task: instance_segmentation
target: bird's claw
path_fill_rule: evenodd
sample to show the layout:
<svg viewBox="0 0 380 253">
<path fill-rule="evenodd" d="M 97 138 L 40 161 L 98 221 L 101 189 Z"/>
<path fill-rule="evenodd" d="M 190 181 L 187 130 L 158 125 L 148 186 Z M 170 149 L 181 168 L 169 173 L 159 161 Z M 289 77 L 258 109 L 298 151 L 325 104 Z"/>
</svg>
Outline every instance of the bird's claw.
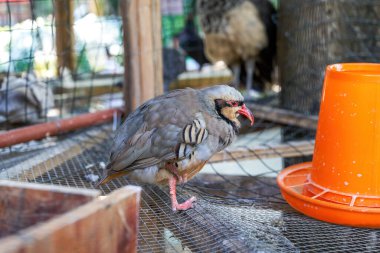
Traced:
<svg viewBox="0 0 380 253">
<path fill-rule="evenodd" d="M 192 197 L 185 201 L 184 203 L 180 204 L 177 203 L 172 206 L 172 210 L 175 212 L 176 211 L 184 211 L 190 209 L 194 207 L 194 203 L 192 203 L 196 201 L 196 197 L 192 196 Z"/>
</svg>

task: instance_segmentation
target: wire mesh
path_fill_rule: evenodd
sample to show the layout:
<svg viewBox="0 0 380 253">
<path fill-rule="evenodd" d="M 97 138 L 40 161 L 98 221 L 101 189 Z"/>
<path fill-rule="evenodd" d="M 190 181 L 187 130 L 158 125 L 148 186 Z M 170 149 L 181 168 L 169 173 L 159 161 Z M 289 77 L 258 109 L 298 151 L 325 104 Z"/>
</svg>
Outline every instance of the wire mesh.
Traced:
<svg viewBox="0 0 380 253">
<path fill-rule="evenodd" d="M 18 124 L 37 123 L 118 105 L 110 102 L 114 99 L 113 94 L 121 91 L 123 69 L 122 30 L 121 19 L 114 1 L 88 0 L 55 1 L 47 0 L 22 0 L 20 1 L 0 1 L 0 120 L 1 128 L 11 128 Z"/>
<path fill-rule="evenodd" d="M 285 167 L 300 161 L 311 161 L 313 152 L 315 131 L 286 124 L 279 125 L 271 121 L 256 120 L 254 133 L 244 128 L 237 142 L 222 153 L 217 154 L 194 179 L 179 188 L 179 200 L 182 201 L 194 194 L 198 200 L 194 209 L 177 213 L 171 212 L 168 188 L 148 185 L 143 185 L 140 214 L 138 252 L 380 252 L 379 232 L 375 230 L 344 227 L 325 223 L 307 217 L 290 208 L 283 199 L 276 184 L 275 177 Z M 59 1 L 44 0 L 0 1 L 0 70 L 3 74 L 0 92 L 0 119 L 9 129 L 14 115 L 21 115 L 21 121 L 48 120 L 107 107 L 121 106 L 123 102 L 120 90 L 122 80 L 119 70 L 123 65 L 122 58 L 121 21 L 118 15 L 118 1 L 62 1 L 75 7 L 73 23 L 56 23 L 58 13 L 54 11 Z M 351 0 L 313 1 L 288 0 L 280 2 L 278 17 L 272 17 L 279 25 L 279 64 L 282 88 L 280 99 L 277 92 L 264 98 L 258 102 L 275 107 L 281 107 L 307 114 L 316 114 L 319 109 L 319 100 L 325 64 L 347 61 L 378 61 L 378 27 L 379 1 L 355 1 Z M 103 125 L 73 133 L 17 145 L 0 150 L 0 179 L 69 186 L 76 188 L 91 188 L 107 162 L 113 133 L 111 125 Z M 181 43 L 187 20 L 193 16 L 196 35 L 203 40 L 203 34 L 194 0 L 161 0 L 164 79 L 166 88 L 199 87 L 216 83 L 225 83 L 231 81 L 231 72 L 225 67 L 202 65 L 189 55 Z M 74 29 L 76 44 L 57 53 L 58 48 L 54 39 L 60 29 Z M 69 57 L 71 51 L 75 52 L 75 69 L 70 71 L 66 68 L 57 73 L 58 57 Z M 139 184 L 125 177 L 111 181 L 100 189 L 105 194 L 126 184 Z M 35 94 L 15 107 L 18 114 L 11 114 L 12 104 L 19 95 L 18 90 L 24 95 Z M 54 106 L 50 106 L 49 91 L 53 91 Z M 20 75 L 33 70 L 35 75 Z M 10 82 L 14 76 L 18 77 L 17 82 Z M 200 52 L 201 47 L 189 48 Z M 46 100 L 39 99 L 38 93 Z"/>
<path fill-rule="evenodd" d="M 12 129 L 16 124 L 37 123 L 110 107 L 121 106 L 123 102 L 117 99 L 121 97 L 124 67 L 123 53 L 123 29 L 118 0 L 109 1 L 97 0 L 77 0 L 63 1 L 41 0 L 23 0 L 19 1 L 0 1 L 0 128 Z M 163 72 L 165 90 L 189 87 L 199 88 L 215 84 L 231 82 L 232 76 L 230 69 L 221 62 L 213 66 L 205 55 L 203 42 L 204 36 L 200 23 L 196 0 L 161 0 Z M 147 56 L 149 52 L 132 52 L 133 55 Z"/>
<path fill-rule="evenodd" d="M 1 102 L 6 101 L 0 106 L 2 122 L 13 123 L 12 105 L 13 95 L 27 92 L 33 82 L 26 78 L 26 83 L 22 85 L 24 91 L 16 92 L 10 77 L 34 71 L 38 79 L 43 83 L 41 91 L 32 88 L 32 93 L 40 93 L 48 95 L 50 88 L 54 91 L 55 110 L 49 111 L 33 104 L 46 105 L 48 110 L 53 107 L 49 102 L 41 100 L 21 103 L 16 109 L 20 115 L 27 115 L 16 121 L 35 121 L 34 114 L 45 120 L 49 117 L 88 111 L 95 106 L 101 107 L 105 105 L 95 98 L 100 94 L 120 92 L 123 61 L 121 20 L 119 16 L 118 1 L 105 2 L 100 0 L 68 1 L 64 7 L 70 7 L 70 2 L 73 9 L 73 22 L 59 23 L 61 13 L 56 11 L 60 3 L 49 0 L 25 1 L 0 1 L 0 34 L 1 38 L 0 71 L 3 77 L 1 83 Z M 271 18 L 278 20 L 279 54 L 278 59 L 282 86 L 281 107 L 309 114 L 317 114 L 325 65 L 330 63 L 350 61 L 378 62 L 378 34 L 379 2 L 342 0 L 327 1 L 304 1 L 295 0 L 281 2 L 278 15 Z M 194 87 L 232 81 L 230 71 L 224 68 L 220 69 L 207 68 L 203 71 L 197 71 L 205 62 L 198 62 L 195 56 L 191 57 L 192 51 L 203 52 L 203 43 L 190 43 L 196 38 L 201 42 L 204 36 L 200 24 L 195 0 L 163 0 L 161 4 L 162 12 L 162 31 L 165 84 L 166 88 Z M 66 40 L 61 51 L 56 38 L 64 30 L 72 30 L 74 34 L 74 45 L 69 45 Z M 189 34 L 186 29 L 190 26 L 187 21 L 193 17 L 193 38 L 189 39 Z M 75 68 L 68 70 L 70 59 L 74 62 Z M 64 15 L 68 8 L 61 8 Z M 75 57 L 66 58 L 73 52 Z M 66 67 L 57 71 L 59 66 Z M 276 7 L 278 1 L 272 1 Z M 67 62 L 60 63 L 65 58 Z"/>
<path fill-rule="evenodd" d="M 284 157 L 305 157 L 313 152 L 314 140 L 306 138 L 302 141 L 286 142 L 281 141 L 281 128 L 288 128 L 267 121 L 257 120 L 257 131 L 242 134 L 234 144 L 225 151 L 217 156 L 192 180 L 178 189 L 179 201 L 183 201 L 191 195 L 197 196 L 196 208 L 184 212 L 172 213 L 170 205 L 170 199 L 167 188 L 150 185 L 143 185 L 139 223 L 138 252 L 376 252 L 380 250 L 379 232 L 375 230 L 345 227 L 321 222 L 307 217 L 293 210 L 283 199 L 276 184 L 275 177 L 283 167 Z M 93 182 L 107 162 L 113 133 L 111 125 L 106 124 L 59 137 L 14 146 L 1 151 L 0 160 L 0 178 L 22 181 L 68 186 L 76 188 L 93 188 Z M 124 177 L 112 181 L 100 188 L 104 195 L 126 184 L 139 184 Z"/>
<path fill-rule="evenodd" d="M 379 62 L 379 33 L 380 1 L 355 1 L 349 0 L 313 1 L 292 0 L 280 2 L 278 14 L 278 61 L 281 90 L 279 107 L 309 115 L 318 115 L 322 91 L 324 74 L 326 66 L 330 64 L 346 62 Z M 283 140 L 289 140 L 302 139 L 304 134 L 312 134 L 306 130 L 295 128 L 283 130 Z M 305 159 L 297 158 L 290 158 L 284 162 L 288 165 L 305 161 Z"/>
<path fill-rule="evenodd" d="M 280 81 L 282 87 L 281 98 L 281 107 L 306 114 L 318 115 L 325 68 L 329 64 L 345 62 L 379 62 L 379 40 L 380 1 L 355 1 L 351 0 L 313 1 L 292 0 L 280 2 L 278 18 L 279 29 L 278 36 L 279 63 Z"/>
<path fill-rule="evenodd" d="M 243 51 L 258 51 L 254 58 L 255 66 L 253 88 L 256 92 L 252 98 L 262 98 L 273 93 L 272 87 L 273 83 L 278 87 L 276 75 L 272 65 L 276 52 L 276 29 L 274 22 L 276 10 L 272 6 L 277 7 L 278 0 L 262 1 L 249 0 L 239 1 L 231 1 L 171 0 L 161 0 L 163 20 L 162 18 L 164 73 L 164 84 L 166 90 L 171 89 L 189 87 L 199 88 L 215 84 L 235 82 L 235 85 L 245 92 L 247 77 L 246 56 Z M 267 33 L 264 35 L 269 44 L 263 48 L 252 39 L 253 43 L 248 43 L 243 46 L 238 45 L 239 37 L 243 38 L 255 31 L 249 29 L 256 21 L 270 27 L 265 27 Z M 234 28 L 234 21 L 229 21 L 235 16 L 231 13 L 238 8 L 237 13 L 242 12 L 241 5 L 245 2 L 253 6 L 259 6 L 259 13 L 251 13 L 243 18 L 250 19 L 248 24 L 239 23 L 239 28 Z M 220 40 L 212 41 L 211 36 L 220 36 Z M 229 34 L 229 30 L 240 30 L 235 34 Z M 249 18 L 259 15 L 258 20 Z M 237 80 L 233 79 L 236 72 Z M 208 22 L 212 19 L 216 22 Z M 167 55 L 173 55 L 172 59 Z"/>
</svg>

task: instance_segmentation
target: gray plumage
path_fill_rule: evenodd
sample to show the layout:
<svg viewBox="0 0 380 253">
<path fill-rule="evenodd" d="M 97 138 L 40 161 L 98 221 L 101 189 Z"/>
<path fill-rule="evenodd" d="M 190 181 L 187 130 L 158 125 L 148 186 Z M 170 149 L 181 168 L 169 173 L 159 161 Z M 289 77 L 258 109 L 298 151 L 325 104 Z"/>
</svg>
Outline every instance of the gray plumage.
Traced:
<svg viewBox="0 0 380 253">
<path fill-rule="evenodd" d="M 114 140 L 114 144 L 111 150 L 110 161 L 99 184 L 105 183 L 114 178 L 126 174 L 130 178 L 142 182 L 160 184 L 168 183 L 171 189 L 172 203 L 173 210 L 185 210 L 191 207 L 195 197 L 182 204 L 178 204 L 175 195 L 175 182 L 185 182 L 199 172 L 212 155 L 228 146 L 235 138 L 240 124 L 236 117 L 241 114 L 253 121 L 253 117 L 243 102 L 243 96 L 234 88 L 224 85 L 220 85 L 199 90 L 187 89 L 174 91 L 148 101 L 130 114 L 122 125 L 117 131 Z"/>
<path fill-rule="evenodd" d="M 231 124 L 221 119 L 216 111 L 213 99 L 217 98 L 219 93 L 225 93 L 224 98 L 232 98 L 243 100 L 243 98 L 239 92 L 228 86 L 223 85 L 201 90 L 187 89 L 174 91 L 151 100 L 141 106 L 129 116 L 121 127 L 117 130 L 110 158 L 111 162 L 108 166 L 108 172 L 117 172 L 122 170 L 130 171 L 147 168 L 153 166 L 159 166 L 168 161 L 178 160 L 178 162 L 185 160 L 191 153 L 195 152 L 195 159 L 202 161 L 206 161 L 215 153 L 221 150 L 234 140 L 236 134 Z M 192 124 L 195 137 L 199 134 L 204 135 L 198 140 L 190 140 L 189 136 L 184 135 Z M 178 154 L 181 144 L 185 144 L 187 152 Z M 201 127 L 195 127 L 198 123 Z M 198 153 L 200 149 L 203 153 Z M 140 181 L 145 181 L 143 177 Z M 219 139 L 223 139 L 222 143 Z"/>
</svg>

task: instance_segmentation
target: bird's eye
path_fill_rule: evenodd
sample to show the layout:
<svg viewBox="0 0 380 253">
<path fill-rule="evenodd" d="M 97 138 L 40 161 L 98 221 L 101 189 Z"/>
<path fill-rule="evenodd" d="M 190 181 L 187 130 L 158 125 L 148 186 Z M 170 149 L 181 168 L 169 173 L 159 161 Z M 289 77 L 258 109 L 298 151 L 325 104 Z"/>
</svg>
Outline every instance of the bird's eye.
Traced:
<svg viewBox="0 0 380 253">
<path fill-rule="evenodd" d="M 238 106 L 238 102 L 236 101 L 232 101 L 231 104 L 233 107 L 237 107 Z"/>
</svg>

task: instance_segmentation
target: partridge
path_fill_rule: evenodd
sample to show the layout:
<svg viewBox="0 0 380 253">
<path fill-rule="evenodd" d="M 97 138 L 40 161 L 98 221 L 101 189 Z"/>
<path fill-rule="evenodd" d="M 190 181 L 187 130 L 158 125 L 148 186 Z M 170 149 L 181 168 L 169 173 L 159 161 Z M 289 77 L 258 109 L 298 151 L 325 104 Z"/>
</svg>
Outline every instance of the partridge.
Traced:
<svg viewBox="0 0 380 253">
<path fill-rule="evenodd" d="M 231 68 L 234 76 L 234 85 L 238 86 L 245 78 L 246 88 L 248 93 L 257 97 L 258 93 L 264 91 L 265 83 L 273 81 L 276 58 L 276 34 L 277 28 L 276 23 L 273 18 L 276 16 L 276 11 L 270 0 L 197 0 L 197 11 L 204 36 L 205 53 L 208 59 L 213 62 L 222 61 Z M 246 68 L 241 69 L 242 65 Z"/>
<path fill-rule="evenodd" d="M 179 204 L 176 197 L 176 184 L 185 182 L 195 176 L 215 153 L 222 150 L 234 141 L 241 125 L 238 118 L 240 114 L 249 119 L 252 125 L 254 121 L 253 115 L 245 105 L 241 93 L 232 87 L 225 85 L 218 85 L 198 90 L 190 89 L 176 90 L 148 101 L 142 105 L 129 115 L 116 132 L 109 162 L 98 185 L 103 184 L 119 176 L 126 175 L 131 179 L 146 183 L 162 185 L 169 184 L 172 211 L 181 210 L 186 210 L 193 207 L 193 203 L 196 199 L 192 197 L 183 203 Z"/>
</svg>

